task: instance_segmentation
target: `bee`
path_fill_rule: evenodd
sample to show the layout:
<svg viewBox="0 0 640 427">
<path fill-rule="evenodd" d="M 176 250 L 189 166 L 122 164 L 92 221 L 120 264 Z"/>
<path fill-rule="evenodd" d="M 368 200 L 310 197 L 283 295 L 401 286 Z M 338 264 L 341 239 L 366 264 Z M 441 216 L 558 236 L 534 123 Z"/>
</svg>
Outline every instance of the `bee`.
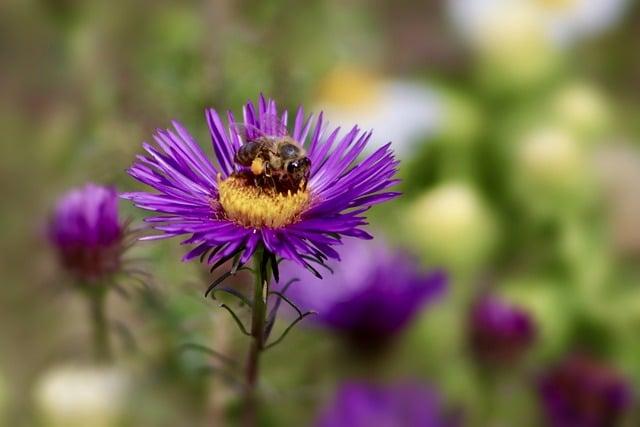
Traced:
<svg viewBox="0 0 640 427">
<path fill-rule="evenodd" d="M 296 141 L 286 134 L 282 136 L 268 136 L 260 135 L 252 139 L 246 138 L 235 155 L 235 161 L 238 165 L 249 168 L 254 177 L 254 181 L 260 185 L 268 184 L 283 192 L 290 190 L 294 192 L 300 189 L 305 190 L 311 167 L 311 161 L 306 155 L 306 150 Z"/>
</svg>

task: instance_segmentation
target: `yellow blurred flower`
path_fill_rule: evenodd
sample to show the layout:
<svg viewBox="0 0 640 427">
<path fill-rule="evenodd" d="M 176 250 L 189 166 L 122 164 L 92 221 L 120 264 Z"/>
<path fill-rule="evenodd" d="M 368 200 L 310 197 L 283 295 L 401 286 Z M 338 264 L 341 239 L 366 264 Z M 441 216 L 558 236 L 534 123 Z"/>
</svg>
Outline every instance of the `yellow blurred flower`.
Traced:
<svg viewBox="0 0 640 427">
<path fill-rule="evenodd" d="M 322 104 L 339 106 L 346 109 L 355 108 L 372 109 L 374 104 L 380 102 L 382 81 L 379 77 L 365 70 L 352 66 L 340 65 L 331 70 L 320 83 L 318 90 L 318 101 Z"/>
<path fill-rule="evenodd" d="M 448 182 L 428 191 L 418 198 L 409 208 L 406 231 L 411 243 L 431 261 L 453 267 L 465 268 L 474 266 L 488 255 L 495 240 L 496 230 L 492 215 L 475 190 L 466 183 L 458 182 Z"/>
<path fill-rule="evenodd" d="M 575 82 L 564 87 L 558 92 L 553 101 L 552 110 L 554 116 L 560 124 L 567 126 L 579 135 L 588 137 L 600 135 L 610 125 L 611 119 L 611 110 L 603 94 L 594 86 L 586 82 Z"/>
<path fill-rule="evenodd" d="M 572 6 L 576 4 L 578 0 L 537 0 L 537 3 L 544 8 L 552 10 L 563 10 Z"/>
<path fill-rule="evenodd" d="M 532 131 L 524 136 L 515 149 L 515 177 L 514 182 L 517 195 L 530 209 L 533 213 L 544 216 L 557 213 L 565 209 L 580 206 L 593 193 L 590 169 L 591 156 L 586 145 L 569 131 L 561 127 L 542 127 Z"/>
<path fill-rule="evenodd" d="M 544 187 L 563 188 L 571 189 L 575 181 L 579 179 L 584 166 L 584 155 L 578 141 L 568 132 L 559 128 L 543 128 L 533 132 L 525 137 L 521 143 L 518 152 L 517 160 L 522 171 L 533 185 Z"/>
</svg>

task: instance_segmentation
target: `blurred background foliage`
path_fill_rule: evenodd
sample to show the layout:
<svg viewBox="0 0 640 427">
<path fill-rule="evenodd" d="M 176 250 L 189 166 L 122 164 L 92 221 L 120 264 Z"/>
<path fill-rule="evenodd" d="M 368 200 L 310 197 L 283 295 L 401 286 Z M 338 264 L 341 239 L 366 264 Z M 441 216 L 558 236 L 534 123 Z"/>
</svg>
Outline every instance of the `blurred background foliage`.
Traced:
<svg viewBox="0 0 640 427">
<path fill-rule="evenodd" d="M 57 365 L 89 358 L 88 328 L 83 301 L 68 288 L 42 235 L 54 199 L 67 188 L 90 180 L 131 190 L 135 184 L 124 172 L 156 127 L 168 127 L 174 118 L 185 124 L 205 147 L 208 143 L 203 108 L 238 111 L 243 102 L 264 92 L 288 108 L 325 109 L 332 122 L 374 127 L 379 145 L 393 139 L 400 155 L 403 198 L 372 211 L 372 230 L 418 255 L 426 267 L 446 267 L 450 277 L 448 296 L 415 321 L 399 343 L 380 359 L 362 360 L 325 332 L 300 328 L 265 358 L 265 425 L 305 425 L 341 378 L 360 376 L 384 378 L 416 377 L 435 386 L 470 425 L 541 425 L 533 378 L 551 363 L 578 349 L 600 356 L 636 384 L 640 384 L 640 152 L 637 147 L 640 134 L 640 5 L 630 0 L 619 18 L 594 31 L 558 40 L 537 27 L 522 10 L 506 16 L 460 18 L 445 1 L 240 0 L 138 1 L 11 0 L 0 3 L 0 124 L 5 142 L 0 145 L 2 284 L 0 288 L 0 398 L 5 426 L 31 426 L 43 421 L 32 392 L 43 372 Z M 129 401 L 125 426 L 222 426 L 237 410 L 236 393 L 225 377 L 205 369 L 210 362 L 200 353 L 178 351 L 183 342 L 201 342 L 239 359 L 246 343 L 217 305 L 200 297 L 209 279 L 203 266 L 178 263 L 183 250 L 173 241 L 136 246 L 134 255 L 148 259 L 141 268 L 152 273 L 148 290 L 137 282 L 125 283 L 129 296 L 111 295 L 108 307 L 120 359 L 135 380 L 136 397 Z M 488 375 L 471 361 L 465 339 L 468 306 L 476 293 L 494 292 L 530 311 L 539 330 L 538 340 L 520 367 Z M 139 222 L 142 215 L 123 202 L 122 211 Z M 639 417 L 631 413 L 627 425 L 637 425 Z"/>
</svg>

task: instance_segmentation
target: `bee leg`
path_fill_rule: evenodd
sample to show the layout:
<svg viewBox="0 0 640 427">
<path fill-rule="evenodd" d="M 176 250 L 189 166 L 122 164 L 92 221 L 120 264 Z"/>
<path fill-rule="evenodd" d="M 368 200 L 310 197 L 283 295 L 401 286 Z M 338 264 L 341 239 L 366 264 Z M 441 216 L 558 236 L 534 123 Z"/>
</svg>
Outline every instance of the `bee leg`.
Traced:
<svg viewBox="0 0 640 427">
<path fill-rule="evenodd" d="M 268 166 L 268 163 L 265 163 L 261 158 L 257 157 L 252 161 L 250 169 L 253 174 L 257 176 L 263 174 L 261 173 L 265 172 Z"/>
</svg>

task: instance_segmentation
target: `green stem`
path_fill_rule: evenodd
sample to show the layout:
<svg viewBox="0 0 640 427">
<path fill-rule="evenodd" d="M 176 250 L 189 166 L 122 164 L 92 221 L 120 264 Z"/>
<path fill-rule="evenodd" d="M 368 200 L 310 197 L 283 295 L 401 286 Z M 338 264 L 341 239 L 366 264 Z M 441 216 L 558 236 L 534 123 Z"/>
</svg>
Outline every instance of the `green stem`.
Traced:
<svg viewBox="0 0 640 427">
<path fill-rule="evenodd" d="M 269 254 L 262 248 L 257 250 L 254 256 L 255 278 L 251 328 L 251 334 L 252 338 L 246 368 L 245 421 L 245 427 L 252 427 L 257 425 L 257 402 L 256 389 L 259 377 L 259 362 L 260 356 L 265 346 L 265 331 L 267 308 L 267 304 L 266 297 L 268 293 L 269 280 L 270 272 L 266 262 Z"/>
<path fill-rule="evenodd" d="M 111 360 L 112 355 L 108 327 L 108 323 L 105 312 L 106 292 L 104 289 L 94 289 L 89 295 L 90 308 L 93 328 L 94 352 L 95 358 L 97 362 L 107 362 Z"/>
</svg>

